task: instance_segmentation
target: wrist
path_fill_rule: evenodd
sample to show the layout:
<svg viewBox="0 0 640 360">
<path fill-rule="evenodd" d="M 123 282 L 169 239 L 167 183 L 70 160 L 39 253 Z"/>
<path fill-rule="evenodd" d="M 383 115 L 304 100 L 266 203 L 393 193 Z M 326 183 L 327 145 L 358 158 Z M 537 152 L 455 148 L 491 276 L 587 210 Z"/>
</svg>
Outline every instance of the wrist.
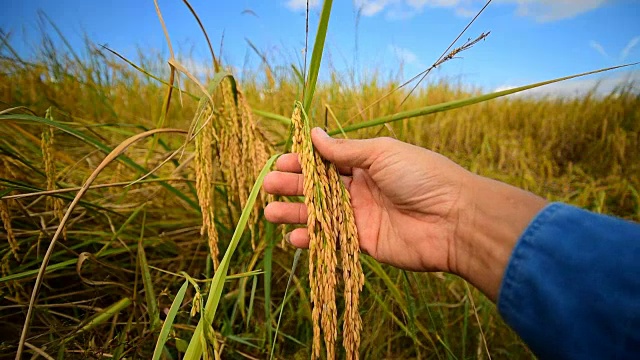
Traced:
<svg viewBox="0 0 640 360">
<path fill-rule="evenodd" d="M 520 236 L 524 231 L 532 219 L 548 203 L 544 199 L 531 193 L 497 181 L 469 173 L 465 184 L 458 211 L 458 222 L 454 236 L 454 246 L 451 247 L 450 262 L 453 272 L 470 282 L 494 301 L 497 299 L 499 289 L 504 273 L 512 252 Z"/>
</svg>

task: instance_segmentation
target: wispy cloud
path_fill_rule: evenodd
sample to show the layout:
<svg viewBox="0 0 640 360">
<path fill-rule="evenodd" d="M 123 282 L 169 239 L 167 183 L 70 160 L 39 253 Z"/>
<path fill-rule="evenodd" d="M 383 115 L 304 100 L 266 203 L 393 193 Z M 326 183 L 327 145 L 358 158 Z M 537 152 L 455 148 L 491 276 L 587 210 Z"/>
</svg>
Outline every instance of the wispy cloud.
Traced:
<svg viewBox="0 0 640 360">
<path fill-rule="evenodd" d="M 429 8 L 451 8 L 457 16 L 470 17 L 476 14 L 478 9 L 485 4 L 486 0 L 355 0 L 356 7 L 360 8 L 364 16 L 372 16 L 382 13 L 389 19 L 395 20 L 402 19 L 417 15 Z M 609 0 L 496 0 L 494 5 L 516 5 L 515 13 L 521 16 L 531 17 L 540 22 L 545 22 L 571 18 L 605 5 Z M 301 0 L 290 0 L 290 2 L 305 2 Z"/>
<path fill-rule="evenodd" d="M 590 40 L 589 46 L 599 53 L 604 57 L 607 59 L 610 59 L 610 57 L 607 53 L 602 45 L 596 41 L 592 40 L 591 42 Z"/>
<path fill-rule="evenodd" d="M 402 64 L 407 65 L 412 65 L 418 67 L 425 67 L 421 63 L 417 55 L 412 51 L 406 48 L 395 46 L 397 45 L 389 45 L 388 47 L 389 51 L 393 53 Z"/>
<path fill-rule="evenodd" d="M 640 93 L 640 72 L 636 71 L 627 71 L 617 75 L 612 75 L 579 79 L 556 83 L 515 94 L 509 96 L 522 97 L 540 97 L 567 98 L 583 96 L 593 91 L 596 96 L 606 96 L 611 94 L 617 89 L 625 86 L 635 93 Z M 512 89 L 516 87 L 510 84 L 505 84 L 494 89 L 494 91 L 499 91 Z"/>
<path fill-rule="evenodd" d="M 479 10 L 476 10 L 464 7 L 457 7 L 455 10 L 455 14 L 460 17 L 467 18 L 472 18 L 477 14 Z"/>
<path fill-rule="evenodd" d="M 307 0 L 287 0 L 286 5 L 290 10 L 297 11 L 306 9 L 307 4 Z M 318 7 L 320 3 L 320 0 L 309 0 L 309 7 L 312 8 Z"/>
<path fill-rule="evenodd" d="M 527 16 L 535 18 L 538 22 L 546 22 L 572 18 L 583 13 L 596 9 L 606 4 L 609 0 L 583 0 L 579 1 L 573 0 L 501 0 L 498 2 L 507 3 L 512 3 L 517 4 L 517 8 L 516 13 L 523 16 Z"/>
<path fill-rule="evenodd" d="M 636 36 L 629 40 L 627 44 L 621 51 L 618 57 L 618 61 L 622 62 L 626 60 L 634 49 L 640 44 L 640 36 Z M 589 41 L 589 46 L 599 53 L 608 60 L 612 59 L 601 44 L 595 40 Z"/>
<path fill-rule="evenodd" d="M 629 55 L 634 48 L 640 43 L 640 36 L 635 36 L 637 37 L 632 38 L 622 51 L 620 56 L 620 60 L 622 61 L 626 60 Z"/>
<path fill-rule="evenodd" d="M 360 9 L 363 16 L 373 16 L 384 10 L 388 5 L 396 1 L 390 0 L 355 0 L 354 3 L 356 8 Z"/>
</svg>

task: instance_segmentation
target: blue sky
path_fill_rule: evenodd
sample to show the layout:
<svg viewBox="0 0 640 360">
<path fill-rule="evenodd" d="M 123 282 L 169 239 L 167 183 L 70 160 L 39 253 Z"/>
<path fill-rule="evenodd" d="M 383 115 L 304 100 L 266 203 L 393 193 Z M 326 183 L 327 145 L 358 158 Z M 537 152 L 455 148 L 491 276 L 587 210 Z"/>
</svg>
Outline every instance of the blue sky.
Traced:
<svg viewBox="0 0 640 360">
<path fill-rule="evenodd" d="M 433 74 L 432 80 L 446 78 L 469 85 L 491 90 L 529 83 L 619 64 L 640 61 L 640 0 L 494 0 L 462 39 L 473 37 L 490 30 L 492 35 L 458 58 L 445 64 Z M 486 1 L 479 0 L 335 0 L 328 33 L 326 63 L 339 70 L 354 69 L 362 77 L 377 71 L 384 79 L 396 74 L 402 64 L 401 76 L 407 79 L 432 64 Z M 166 42 L 152 0 L 141 1 L 121 0 L 99 1 L 75 0 L 3 0 L 4 15 L 0 17 L 0 29 L 12 33 L 12 43 L 22 54 L 28 54 L 37 44 L 40 23 L 37 11 L 42 10 L 51 18 L 75 47 L 81 48 L 84 33 L 98 44 L 104 44 L 126 56 L 135 59 L 138 48 L 168 54 Z M 266 53 L 274 66 L 298 62 L 302 55 L 305 34 L 304 11 L 306 0 L 236 1 L 190 0 L 206 28 L 217 52 L 224 33 L 223 57 L 225 62 L 237 68 L 259 66 L 261 60 L 249 49 L 245 37 Z M 197 24 L 181 0 L 158 0 L 176 52 L 193 60 L 190 65 L 194 70 L 209 63 L 208 49 Z M 571 93 L 580 88 L 588 88 L 603 78 L 598 76 L 563 84 L 547 91 Z M 640 66 L 631 71 L 618 71 L 607 74 L 602 85 L 604 89 L 626 77 L 640 79 Z M 319 15 L 319 1 L 312 1 L 310 29 L 315 29 Z"/>
</svg>

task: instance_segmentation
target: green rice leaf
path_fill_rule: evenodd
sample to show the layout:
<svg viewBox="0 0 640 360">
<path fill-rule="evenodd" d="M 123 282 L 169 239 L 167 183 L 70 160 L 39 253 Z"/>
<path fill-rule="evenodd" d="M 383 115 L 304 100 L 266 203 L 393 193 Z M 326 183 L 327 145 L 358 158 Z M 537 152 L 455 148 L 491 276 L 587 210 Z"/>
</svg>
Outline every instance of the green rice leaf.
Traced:
<svg viewBox="0 0 640 360">
<path fill-rule="evenodd" d="M 275 120 L 283 124 L 288 126 L 291 125 L 291 119 L 285 116 L 261 110 L 254 109 L 251 111 L 255 114 L 265 118 Z"/>
<path fill-rule="evenodd" d="M 212 323 L 221 297 L 224 284 L 232 257 L 238 245 L 244 231 L 265 177 L 280 154 L 271 157 L 267 162 L 260 173 L 251 191 L 246 205 L 243 210 L 229 245 L 211 283 L 208 298 L 201 317 L 195 330 L 184 358 L 186 360 L 197 360 L 201 358 L 204 349 L 202 341 L 203 337 L 204 326 L 208 326 Z"/>
<path fill-rule="evenodd" d="M 325 0 L 323 6 L 317 31 L 308 74 L 304 95 L 303 107 L 307 113 L 309 112 L 313 98 L 315 90 L 323 53 L 324 47 L 330 16 L 332 4 L 332 0 Z"/>
<path fill-rule="evenodd" d="M 287 294 L 291 283 L 295 274 L 295 270 L 296 270 L 299 259 L 303 249 L 298 248 L 295 252 L 290 274 L 286 285 L 284 297 L 282 305 L 281 305 L 276 328 L 275 335 L 271 349 L 270 359 L 273 359 L 274 354 L 275 346 L 277 339 L 285 303 L 287 299 Z"/>
<path fill-rule="evenodd" d="M 108 307 L 102 311 L 93 316 L 89 321 L 70 337 L 65 338 L 64 343 L 68 342 L 76 336 L 82 333 L 89 331 L 102 324 L 106 322 L 121 311 L 128 307 L 132 302 L 130 298 L 122 298 L 122 299 Z"/>
<path fill-rule="evenodd" d="M 146 215 L 146 211 L 143 214 L 143 221 L 141 229 L 140 239 L 138 245 L 138 260 L 139 260 L 145 294 L 146 303 L 152 332 L 160 326 L 160 321 L 156 295 L 153 287 L 153 283 L 142 240 L 143 240 Z"/>
<path fill-rule="evenodd" d="M 170 330 L 172 326 L 178 311 L 184 298 L 189 282 L 190 281 L 186 280 L 185 281 L 179 290 L 170 308 L 159 335 L 153 355 L 152 360 L 159 360 L 163 350 L 165 344 L 168 338 Z"/>
</svg>

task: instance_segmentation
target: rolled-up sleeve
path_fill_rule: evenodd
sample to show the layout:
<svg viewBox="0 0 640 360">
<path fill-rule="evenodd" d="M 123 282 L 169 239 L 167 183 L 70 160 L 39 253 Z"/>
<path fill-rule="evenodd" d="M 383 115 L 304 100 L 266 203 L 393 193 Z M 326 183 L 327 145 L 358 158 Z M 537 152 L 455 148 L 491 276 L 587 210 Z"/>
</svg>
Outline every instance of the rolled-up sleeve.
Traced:
<svg viewBox="0 0 640 360">
<path fill-rule="evenodd" d="M 504 319 L 541 359 L 640 359 L 640 225 L 613 217 L 593 213 L 561 203 L 551 203 L 533 219 L 516 244 L 503 278 L 498 300 L 498 309 Z"/>
</svg>

